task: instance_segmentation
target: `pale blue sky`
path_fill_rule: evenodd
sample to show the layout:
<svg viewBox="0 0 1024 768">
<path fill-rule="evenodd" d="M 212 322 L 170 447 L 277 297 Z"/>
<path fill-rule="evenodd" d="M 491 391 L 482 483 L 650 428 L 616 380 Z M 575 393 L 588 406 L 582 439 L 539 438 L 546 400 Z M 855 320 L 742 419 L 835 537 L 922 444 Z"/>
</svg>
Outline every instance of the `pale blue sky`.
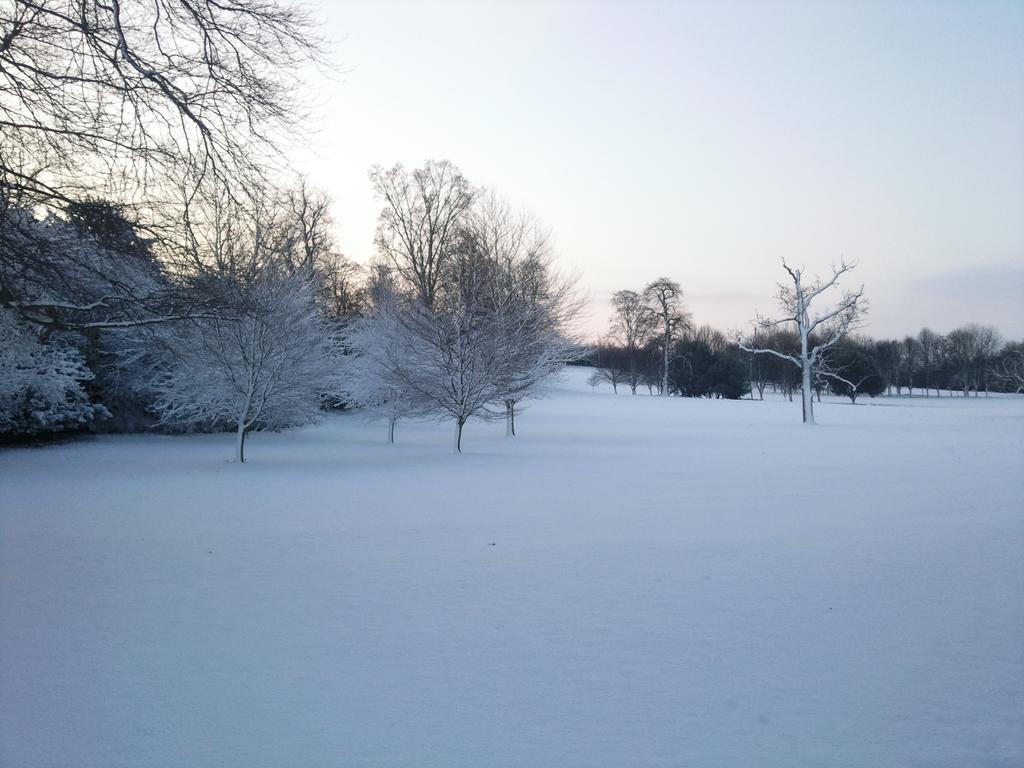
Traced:
<svg viewBox="0 0 1024 768">
<path fill-rule="evenodd" d="M 868 331 L 881 336 L 910 334 L 926 324 L 942 332 L 970 319 L 995 324 L 1011 337 L 1024 336 L 1024 2 L 849 3 L 376 2 L 325 2 L 319 10 L 340 76 L 314 79 L 319 127 L 298 161 L 335 200 L 343 249 L 356 260 L 369 260 L 378 205 L 365 175 L 369 166 L 447 157 L 475 183 L 497 190 L 541 218 L 552 231 L 562 264 L 579 270 L 593 305 L 590 328 L 603 329 L 609 293 L 665 274 L 681 281 L 698 322 L 741 328 L 757 309 L 769 313 L 781 257 L 821 270 L 842 256 L 859 261 L 856 277 L 873 303 Z"/>
</svg>

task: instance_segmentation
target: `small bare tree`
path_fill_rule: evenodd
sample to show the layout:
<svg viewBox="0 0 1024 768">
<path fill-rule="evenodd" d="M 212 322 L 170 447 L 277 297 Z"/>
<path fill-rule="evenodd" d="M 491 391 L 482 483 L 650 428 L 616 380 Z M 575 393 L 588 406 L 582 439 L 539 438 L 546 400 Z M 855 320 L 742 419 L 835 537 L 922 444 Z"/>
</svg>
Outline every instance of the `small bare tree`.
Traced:
<svg viewBox="0 0 1024 768">
<path fill-rule="evenodd" d="M 172 353 L 165 364 L 158 367 L 152 385 L 158 397 L 152 407 L 162 424 L 213 428 L 233 426 L 236 433 L 236 461 L 245 462 L 245 441 L 249 431 L 299 425 L 316 419 L 323 398 L 337 392 L 338 352 L 314 299 L 314 286 L 308 277 L 263 267 L 256 276 L 240 281 L 237 277 L 223 276 L 207 289 L 218 291 L 219 317 L 176 326 L 164 345 Z"/>
<path fill-rule="evenodd" d="M 866 310 L 866 302 L 863 297 L 863 286 L 855 291 L 845 291 L 837 303 L 819 312 L 812 312 L 812 304 L 830 289 L 837 288 L 841 277 L 855 267 L 843 261 L 838 267 L 833 267 L 831 277 L 826 280 L 817 279 L 806 285 L 804 270 L 791 267 L 783 260 L 783 266 L 793 284 L 779 283 L 778 302 L 785 315 L 776 319 L 758 318 L 756 326 L 766 329 L 792 324 L 800 337 L 800 350 L 798 355 L 789 354 L 772 348 L 756 346 L 752 340 L 739 341 L 740 349 L 755 354 L 769 354 L 789 361 L 801 370 L 803 423 L 814 424 L 813 405 L 813 379 L 817 369 L 826 377 L 839 375 L 821 368 L 824 352 L 844 338 L 848 332 L 856 327 Z"/>
</svg>

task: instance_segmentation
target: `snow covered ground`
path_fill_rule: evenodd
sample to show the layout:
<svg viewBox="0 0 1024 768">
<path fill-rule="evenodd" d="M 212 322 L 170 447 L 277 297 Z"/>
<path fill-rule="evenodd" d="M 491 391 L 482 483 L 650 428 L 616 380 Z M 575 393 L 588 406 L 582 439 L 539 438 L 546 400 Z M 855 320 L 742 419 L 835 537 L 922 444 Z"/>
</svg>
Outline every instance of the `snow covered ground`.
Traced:
<svg viewBox="0 0 1024 768">
<path fill-rule="evenodd" d="M 342 414 L 301 432 L 253 436 L 245 466 L 231 464 L 232 436 L 109 436 L 60 446 L 0 451 L 0 765 L 14 768 L 267 766 L 1021 766 L 1024 751 L 1024 398 L 892 399 L 819 405 L 817 428 L 799 424 L 799 403 L 696 401 L 592 393 L 577 369 L 545 399 L 522 414 L 516 440 L 505 439 L 503 424 L 469 424 L 462 456 L 452 456 L 449 424 L 399 424 L 397 446 L 384 445 L 385 427 Z"/>
</svg>

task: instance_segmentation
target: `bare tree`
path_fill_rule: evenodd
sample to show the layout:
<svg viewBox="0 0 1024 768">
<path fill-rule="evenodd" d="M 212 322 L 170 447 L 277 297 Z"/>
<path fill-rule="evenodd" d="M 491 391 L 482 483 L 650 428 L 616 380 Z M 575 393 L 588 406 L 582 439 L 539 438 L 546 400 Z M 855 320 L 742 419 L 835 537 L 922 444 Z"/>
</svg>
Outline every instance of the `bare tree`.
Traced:
<svg viewBox="0 0 1024 768">
<path fill-rule="evenodd" d="M 656 319 L 647 306 L 642 295 L 632 290 L 620 290 L 612 295 L 612 304 L 615 312 L 612 323 L 610 336 L 622 345 L 627 358 L 625 372 L 633 396 L 642 378 L 640 355 L 642 349 L 649 339 L 655 327 Z"/>
<path fill-rule="evenodd" d="M 989 375 L 993 362 L 998 356 L 1003 346 L 1003 338 L 999 331 L 993 326 L 983 325 L 978 328 L 978 341 L 976 365 L 978 369 L 977 378 L 979 388 L 984 386 L 986 397 L 989 393 Z"/>
<path fill-rule="evenodd" d="M 660 394 L 669 397 L 669 370 L 670 354 L 673 342 L 680 330 L 690 326 L 691 316 L 683 307 L 682 302 L 683 293 L 678 283 L 668 278 L 662 277 L 651 282 L 645 287 L 643 296 L 650 313 L 655 319 L 659 332 L 659 339 L 662 355 Z"/>
<path fill-rule="evenodd" d="M 497 343 L 502 349 L 503 366 L 498 386 L 502 391 L 507 436 L 515 437 L 516 404 L 538 394 L 543 383 L 570 361 L 582 355 L 583 347 L 572 338 L 572 325 L 582 308 L 582 302 L 575 292 L 576 279 L 559 273 L 550 255 L 547 235 L 529 215 L 512 213 L 510 206 L 491 192 L 480 197 L 473 211 L 471 235 L 485 264 L 488 277 L 487 297 Z"/>
<path fill-rule="evenodd" d="M 917 339 L 920 351 L 921 364 L 924 377 L 924 390 L 927 397 L 930 393 L 931 375 L 938 356 L 941 339 L 935 332 L 928 328 L 923 328 L 919 333 Z M 936 386 L 936 393 L 938 396 L 938 390 Z"/>
<path fill-rule="evenodd" d="M 913 376 L 920 354 L 920 346 L 917 339 L 912 336 L 906 336 L 902 343 L 902 357 L 907 374 L 908 397 L 913 397 Z"/>
<path fill-rule="evenodd" d="M 84 191 L 111 190 L 112 182 L 128 193 L 161 189 L 169 179 L 190 178 L 195 185 L 210 177 L 229 178 L 239 169 L 253 170 L 272 157 L 283 128 L 295 129 L 302 114 L 296 99 L 298 74 L 305 63 L 318 58 L 310 17 L 300 8 L 269 0 L 225 4 L 210 0 L 8 0 L 0 8 L 0 182 L 32 203 L 71 201 Z"/>
<path fill-rule="evenodd" d="M 384 201 L 376 236 L 377 249 L 407 287 L 428 307 L 433 305 L 446 262 L 452 255 L 465 228 L 466 220 L 477 193 L 457 168 L 447 161 L 428 161 L 423 168 L 409 172 L 400 164 L 386 170 L 378 166 L 371 169 L 369 176 L 377 195 Z"/>
<path fill-rule="evenodd" d="M 755 354 L 769 354 L 789 361 L 801 370 L 803 423 L 813 424 L 813 376 L 821 363 L 825 352 L 844 338 L 849 331 L 856 327 L 866 309 L 866 303 L 863 297 L 863 286 L 855 291 L 845 291 L 837 303 L 819 312 L 812 312 L 812 304 L 830 289 L 837 288 L 841 277 L 855 267 L 844 262 L 833 268 L 830 278 L 805 284 L 803 269 L 792 268 L 783 261 L 783 266 L 793 285 L 779 283 L 778 301 L 785 315 L 777 319 L 759 318 L 757 325 L 765 329 L 792 324 L 799 335 L 800 349 L 798 356 L 771 348 L 754 346 L 752 340 L 740 343 L 740 349 Z M 833 376 L 837 374 L 821 369 L 822 375 Z"/>
<path fill-rule="evenodd" d="M 43 331 L 112 329 L 146 325 L 180 317 L 195 309 L 187 305 L 193 298 L 181 294 L 163 266 L 146 246 L 127 250 L 83 226 L 70 215 L 38 217 L 27 208 L 7 209 L 0 221 L 0 305 L 17 313 L 23 320 L 40 327 Z M 72 203 L 68 210 L 72 215 L 79 203 Z M 110 210 L 123 215 L 116 206 L 109 206 Z M 131 228 L 132 223 L 124 218 L 125 227 Z"/>
<path fill-rule="evenodd" d="M 344 402 L 358 407 L 373 417 L 385 418 L 387 425 L 387 443 L 394 444 L 396 424 L 402 419 L 430 414 L 433 404 L 407 383 L 411 377 L 408 371 L 419 351 L 415 347 L 414 340 L 406 333 L 397 316 L 398 307 L 395 301 L 378 302 L 368 315 L 350 322 L 344 330 L 342 336 L 345 347 L 351 352 L 346 357 L 341 373 L 341 395 Z"/>
<path fill-rule="evenodd" d="M 609 340 L 605 340 L 596 347 L 593 356 L 595 371 L 592 377 L 592 384 L 604 382 L 612 386 L 614 395 L 618 393 L 618 386 L 626 381 L 626 375 L 625 370 L 628 366 L 621 348 Z"/>
<path fill-rule="evenodd" d="M 245 438 L 253 429 L 276 429 L 314 421 L 320 411 L 322 397 L 337 392 L 338 352 L 314 300 L 314 286 L 307 276 L 263 267 L 257 275 L 242 282 L 235 276 L 222 276 L 206 287 L 219 293 L 220 317 L 191 321 L 184 328 L 179 326 L 164 340 L 171 355 L 157 370 L 152 385 L 158 396 L 153 406 L 162 424 L 214 428 L 231 425 L 236 431 L 236 461 L 245 462 Z"/>
<path fill-rule="evenodd" d="M 972 386 L 977 386 L 972 376 L 976 373 L 975 366 L 979 353 L 979 329 L 977 325 L 972 324 L 959 327 L 950 332 L 946 337 L 949 356 L 957 372 L 956 378 L 962 390 L 963 396 L 967 397 Z"/>
<path fill-rule="evenodd" d="M 1024 343 L 1011 343 L 1006 346 L 1000 358 L 1000 363 L 996 373 L 997 379 L 1010 391 L 1017 393 L 1024 392 Z"/>
<path fill-rule="evenodd" d="M 334 235 L 334 221 L 330 212 L 330 199 L 323 192 L 312 189 L 306 179 L 300 178 L 298 183 L 286 192 L 283 200 L 276 206 L 282 211 L 288 224 L 291 243 L 285 250 L 288 267 L 292 272 L 304 270 L 312 276 L 317 286 L 317 296 L 329 316 L 339 318 L 355 314 L 365 306 L 366 296 L 363 286 L 363 269 L 340 253 Z"/>
</svg>

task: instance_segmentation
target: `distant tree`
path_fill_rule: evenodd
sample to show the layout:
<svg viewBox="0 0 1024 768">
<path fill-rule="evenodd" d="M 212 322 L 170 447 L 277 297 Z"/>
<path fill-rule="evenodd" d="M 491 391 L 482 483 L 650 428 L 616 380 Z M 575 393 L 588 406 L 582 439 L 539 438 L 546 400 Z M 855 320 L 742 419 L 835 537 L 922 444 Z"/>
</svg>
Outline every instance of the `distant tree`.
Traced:
<svg viewBox="0 0 1024 768">
<path fill-rule="evenodd" d="M 932 373 L 940 353 L 941 337 L 929 328 L 923 328 L 919 333 L 917 339 L 920 352 L 921 367 L 924 378 L 924 387 L 925 395 L 929 396 L 932 380 Z M 938 387 L 935 392 L 938 396 Z"/>
<path fill-rule="evenodd" d="M 744 398 L 750 391 L 750 383 L 747 373 L 747 368 L 738 348 L 733 347 L 715 354 L 713 364 L 708 373 L 709 389 L 713 395 L 720 398 L 734 400 Z"/>
<path fill-rule="evenodd" d="M 284 258 L 290 272 L 304 270 L 314 278 L 318 298 L 328 316 L 342 318 L 357 314 L 364 308 L 367 299 L 363 284 L 363 270 L 359 265 L 346 258 L 339 250 L 332 231 L 334 223 L 330 213 L 330 199 L 323 193 L 312 189 L 306 180 L 301 178 L 297 184 L 286 192 L 277 207 L 288 230 Z"/>
<path fill-rule="evenodd" d="M 823 293 L 837 286 L 841 277 L 854 267 L 843 262 L 833 269 L 831 277 L 824 281 L 817 280 L 805 286 L 803 270 L 791 268 L 783 261 L 783 266 L 793 285 L 780 284 L 778 298 L 785 315 L 775 320 L 759 319 L 758 326 L 765 329 L 792 324 L 800 337 L 800 351 L 798 356 L 770 348 L 754 346 L 751 339 L 740 342 L 740 349 L 755 354 L 770 354 L 789 361 L 800 368 L 802 376 L 803 423 L 813 424 L 813 375 L 826 351 L 843 339 L 846 334 L 857 325 L 865 310 L 862 286 L 858 291 L 845 291 L 837 303 L 818 314 L 811 314 L 811 306 Z M 821 341 L 813 342 L 811 336 L 817 332 L 822 335 Z"/>
<path fill-rule="evenodd" d="M 989 376 L 992 364 L 998 356 L 1003 344 L 1002 336 L 997 329 L 992 326 L 977 326 L 975 330 L 976 346 L 975 368 L 976 368 L 975 378 L 976 384 L 975 395 L 976 397 L 980 388 L 984 387 L 987 397 L 989 392 Z"/>
<path fill-rule="evenodd" d="M 1000 356 L 996 370 L 996 378 L 1007 391 L 1018 393 L 1024 392 L 1024 343 L 1011 343 L 1005 346 Z"/>
<path fill-rule="evenodd" d="M 690 323 L 690 315 L 684 308 L 682 302 L 683 293 L 678 283 L 666 277 L 661 277 L 648 284 L 644 289 L 643 297 L 658 332 L 658 342 L 662 356 L 660 394 L 666 397 L 669 393 L 668 371 L 671 347 L 679 331 L 688 327 Z"/>
<path fill-rule="evenodd" d="M 611 336 L 624 349 L 626 360 L 625 376 L 633 396 L 642 380 L 644 363 L 647 362 L 642 350 L 649 340 L 657 320 L 646 304 L 641 294 L 631 290 L 621 290 L 612 295 L 612 304 L 615 312 L 612 323 Z"/>
<path fill-rule="evenodd" d="M 717 332 L 709 334 L 710 328 L 704 327 L 703 332 L 689 333 L 675 344 L 670 364 L 670 381 L 673 392 L 686 397 L 707 397 L 731 399 L 739 399 L 750 392 L 747 363 L 738 348 L 726 342 L 720 345 L 708 342 L 724 336 Z"/>
<path fill-rule="evenodd" d="M 830 374 L 827 378 L 829 388 L 837 395 L 848 397 L 853 405 L 860 395 L 875 396 L 884 393 L 886 386 L 885 381 L 872 354 L 872 345 L 869 341 L 849 337 L 829 351 L 824 363 Z"/>
<path fill-rule="evenodd" d="M 962 390 L 963 396 L 967 396 L 973 384 L 973 376 L 979 353 L 978 325 L 968 325 L 956 328 L 946 336 L 948 353 L 950 362 L 954 369 L 957 382 Z"/>
<path fill-rule="evenodd" d="M 902 343 L 902 356 L 905 366 L 907 378 L 908 396 L 913 397 L 913 377 L 915 369 L 919 363 L 920 347 L 918 340 L 912 336 L 906 336 Z"/>
<path fill-rule="evenodd" d="M 376 237 L 377 249 L 402 283 L 403 290 L 411 290 L 428 308 L 433 305 L 446 264 L 456 251 L 467 227 L 470 210 L 479 193 L 453 164 L 446 161 L 428 161 L 423 167 L 409 172 L 400 164 L 385 170 L 377 165 L 368 174 L 376 192 L 385 204 L 380 216 Z"/>
<path fill-rule="evenodd" d="M 595 371 L 594 375 L 598 381 L 605 382 L 611 385 L 613 389 L 613 393 L 617 394 L 617 387 L 627 381 L 628 357 L 623 348 L 619 347 L 610 340 L 606 340 L 598 345 L 592 356 Z"/>
</svg>

